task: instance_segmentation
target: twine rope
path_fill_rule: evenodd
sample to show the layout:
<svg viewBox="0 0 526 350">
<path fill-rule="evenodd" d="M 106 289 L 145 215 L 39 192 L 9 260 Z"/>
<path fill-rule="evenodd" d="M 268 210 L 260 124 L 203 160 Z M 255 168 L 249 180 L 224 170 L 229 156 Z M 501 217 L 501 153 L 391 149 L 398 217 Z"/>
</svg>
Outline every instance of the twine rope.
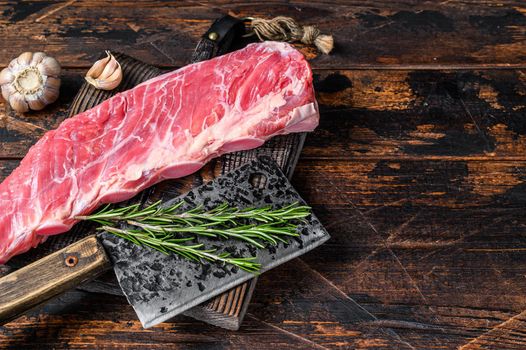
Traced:
<svg viewBox="0 0 526 350">
<path fill-rule="evenodd" d="M 279 16 L 272 19 L 251 18 L 250 28 L 253 34 L 257 35 L 260 41 L 269 40 L 293 42 L 298 41 L 308 45 L 314 45 L 323 53 L 328 54 L 334 47 L 333 37 L 330 35 L 323 35 L 319 29 L 315 26 L 302 26 L 296 22 L 293 18 L 281 16 Z"/>
</svg>

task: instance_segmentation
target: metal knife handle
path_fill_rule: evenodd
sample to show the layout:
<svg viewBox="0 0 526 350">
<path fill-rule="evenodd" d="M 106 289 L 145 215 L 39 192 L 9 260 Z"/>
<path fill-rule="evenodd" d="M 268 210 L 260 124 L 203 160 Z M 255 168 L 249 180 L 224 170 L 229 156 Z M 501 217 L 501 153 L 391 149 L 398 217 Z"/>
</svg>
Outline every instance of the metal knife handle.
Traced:
<svg viewBox="0 0 526 350">
<path fill-rule="evenodd" d="M 56 296 L 84 282 L 94 278 L 112 266 L 104 249 L 95 236 L 91 235 L 69 246 L 32 263 L 0 279 L 0 324 L 4 324 Z"/>
</svg>

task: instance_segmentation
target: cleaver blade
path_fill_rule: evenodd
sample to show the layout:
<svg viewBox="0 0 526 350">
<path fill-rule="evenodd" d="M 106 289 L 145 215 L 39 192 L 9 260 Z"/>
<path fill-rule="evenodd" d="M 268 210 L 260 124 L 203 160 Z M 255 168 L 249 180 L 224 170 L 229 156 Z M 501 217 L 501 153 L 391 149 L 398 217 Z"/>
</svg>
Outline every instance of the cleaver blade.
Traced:
<svg viewBox="0 0 526 350">
<path fill-rule="evenodd" d="M 220 265 L 207 262 L 199 263 L 187 260 L 175 254 L 166 255 L 150 248 L 138 246 L 128 241 L 108 233 L 103 232 L 84 239 L 45 257 L 0 279 L 0 324 L 7 322 L 38 305 L 65 291 L 90 280 L 107 270 L 113 268 L 120 286 L 127 299 L 134 309 L 144 327 L 149 328 L 191 308 L 254 277 L 254 275 L 229 265 Z M 183 200 L 180 210 L 191 209 L 201 205 L 208 210 L 224 203 L 242 208 L 270 206 L 280 207 L 296 202 L 305 203 L 273 160 L 268 157 L 261 157 L 207 183 L 195 188 L 183 195 L 164 202 L 166 206 Z M 255 256 L 262 265 L 261 273 L 304 253 L 325 242 L 330 237 L 317 218 L 312 213 L 299 227 L 300 236 L 290 238 L 287 244 L 281 243 L 277 246 L 258 250 L 238 241 L 211 239 L 200 237 L 198 242 L 236 256 Z"/>
<path fill-rule="evenodd" d="M 201 264 L 184 259 L 175 254 L 167 255 L 149 248 L 144 248 L 110 234 L 103 234 L 102 241 L 111 258 L 120 287 L 137 314 L 144 327 L 148 328 L 167 320 L 254 277 L 254 275 L 231 266 L 221 266 L 211 263 Z M 207 209 L 226 203 L 240 208 L 269 206 L 280 207 L 296 202 L 306 204 L 273 160 L 267 157 L 261 157 L 207 183 L 195 188 L 189 192 L 164 203 L 168 205 L 184 200 L 182 210 L 190 209 L 200 205 Z M 199 242 L 236 255 L 255 256 L 262 265 L 261 272 L 265 272 L 314 248 L 329 239 L 329 235 L 313 213 L 299 227 L 300 236 L 289 240 L 287 244 L 279 243 L 278 246 L 257 250 L 244 243 L 230 240 L 221 242 L 216 239 L 200 238 Z"/>
</svg>

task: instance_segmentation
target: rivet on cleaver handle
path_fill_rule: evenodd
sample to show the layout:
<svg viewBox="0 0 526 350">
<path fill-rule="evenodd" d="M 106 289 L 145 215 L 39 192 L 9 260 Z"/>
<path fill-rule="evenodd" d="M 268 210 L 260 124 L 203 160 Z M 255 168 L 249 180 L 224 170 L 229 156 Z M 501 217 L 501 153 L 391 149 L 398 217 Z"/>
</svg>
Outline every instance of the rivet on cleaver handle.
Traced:
<svg viewBox="0 0 526 350">
<path fill-rule="evenodd" d="M 0 279 L 0 324 L 6 323 L 60 294 L 77 286 L 82 283 L 93 279 L 100 274 L 111 268 L 111 263 L 103 247 L 95 235 L 91 235 L 69 246 L 12 273 Z"/>
</svg>

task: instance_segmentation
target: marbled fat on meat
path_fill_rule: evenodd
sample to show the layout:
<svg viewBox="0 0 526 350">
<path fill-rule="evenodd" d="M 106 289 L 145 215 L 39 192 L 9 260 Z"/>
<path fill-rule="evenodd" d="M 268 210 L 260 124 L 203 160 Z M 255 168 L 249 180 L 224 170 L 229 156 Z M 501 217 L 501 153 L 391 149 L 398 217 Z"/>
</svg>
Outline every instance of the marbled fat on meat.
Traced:
<svg viewBox="0 0 526 350">
<path fill-rule="evenodd" d="M 311 131 L 318 125 L 319 116 L 312 86 L 312 71 L 301 53 L 285 43 L 267 42 L 250 45 L 239 51 L 207 61 L 191 65 L 150 80 L 132 89 L 119 94 L 92 109 L 66 120 L 55 130 L 47 132 L 30 150 L 17 169 L 0 184 L 0 264 L 42 242 L 47 236 L 67 232 L 77 221 L 76 216 L 88 214 L 102 204 L 122 201 L 130 198 L 142 190 L 164 179 L 181 177 L 195 172 L 209 160 L 224 153 L 255 148 L 274 135 Z"/>
</svg>

